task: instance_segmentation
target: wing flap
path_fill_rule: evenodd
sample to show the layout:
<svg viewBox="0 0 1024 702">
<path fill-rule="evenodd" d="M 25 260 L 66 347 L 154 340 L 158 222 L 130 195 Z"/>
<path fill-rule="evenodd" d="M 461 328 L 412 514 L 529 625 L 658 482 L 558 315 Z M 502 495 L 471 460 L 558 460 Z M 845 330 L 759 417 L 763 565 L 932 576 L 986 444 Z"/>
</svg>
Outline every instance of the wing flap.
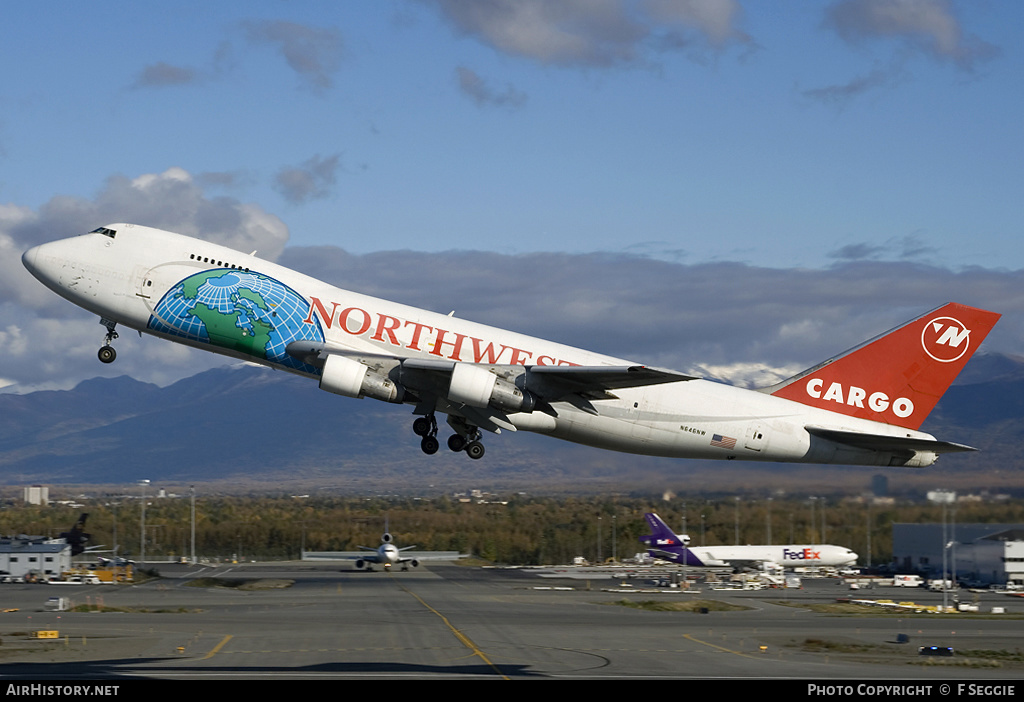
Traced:
<svg viewBox="0 0 1024 702">
<path fill-rule="evenodd" d="M 564 400 L 572 402 L 571 396 L 581 397 L 584 401 L 618 399 L 612 390 L 632 388 L 693 380 L 698 378 L 671 370 L 636 365 L 629 366 L 528 366 L 527 388 L 549 402 Z"/>
</svg>

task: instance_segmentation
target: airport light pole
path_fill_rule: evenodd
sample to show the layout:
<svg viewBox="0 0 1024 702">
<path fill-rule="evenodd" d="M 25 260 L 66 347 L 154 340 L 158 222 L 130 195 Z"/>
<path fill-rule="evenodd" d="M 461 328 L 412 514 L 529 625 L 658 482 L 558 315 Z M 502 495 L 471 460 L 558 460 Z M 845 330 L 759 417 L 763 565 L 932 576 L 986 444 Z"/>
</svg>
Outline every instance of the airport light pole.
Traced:
<svg viewBox="0 0 1024 702">
<path fill-rule="evenodd" d="M 947 577 L 948 569 L 948 555 L 951 544 L 950 540 L 947 534 L 947 505 L 954 503 L 956 498 L 956 492 L 945 490 L 937 490 L 928 493 L 927 497 L 931 502 L 942 505 L 942 573 L 943 609 L 946 610 L 948 599 Z"/>
<path fill-rule="evenodd" d="M 740 545 L 739 528 L 739 510 L 740 498 L 741 497 L 737 496 L 734 498 L 735 502 L 735 509 L 734 513 L 735 521 L 735 545 Z"/>
<path fill-rule="evenodd" d="M 140 532 L 140 563 L 144 568 L 145 560 L 145 542 L 146 526 L 145 522 L 146 506 L 146 487 L 151 481 L 147 479 L 143 479 L 138 482 L 142 489 Z"/>
<path fill-rule="evenodd" d="M 865 565 L 869 568 L 871 567 L 871 539 L 872 523 L 871 514 L 872 498 L 869 497 L 867 501 L 867 516 L 866 533 L 867 537 Z"/>
<path fill-rule="evenodd" d="M 617 515 L 613 513 L 612 518 L 612 559 L 613 563 L 617 563 Z"/>
<path fill-rule="evenodd" d="M 810 496 L 811 517 L 810 536 L 812 545 L 816 543 L 816 530 L 815 507 L 818 498 L 815 496 Z"/>
<path fill-rule="evenodd" d="M 191 564 L 196 566 L 195 537 L 195 489 L 194 485 L 190 485 L 191 511 L 190 517 L 191 547 Z"/>
<path fill-rule="evenodd" d="M 686 503 L 684 499 L 682 509 L 682 536 L 684 537 L 682 545 L 683 549 L 683 566 L 682 570 L 683 576 L 683 581 L 682 585 L 685 592 L 689 589 L 688 580 L 688 551 L 689 537 L 687 531 L 687 522 Z"/>
<path fill-rule="evenodd" d="M 821 544 L 823 545 L 827 543 L 826 530 L 826 522 L 825 503 L 826 499 L 823 495 L 820 499 L 819 517 L 821 536 Z"/>
</svg>

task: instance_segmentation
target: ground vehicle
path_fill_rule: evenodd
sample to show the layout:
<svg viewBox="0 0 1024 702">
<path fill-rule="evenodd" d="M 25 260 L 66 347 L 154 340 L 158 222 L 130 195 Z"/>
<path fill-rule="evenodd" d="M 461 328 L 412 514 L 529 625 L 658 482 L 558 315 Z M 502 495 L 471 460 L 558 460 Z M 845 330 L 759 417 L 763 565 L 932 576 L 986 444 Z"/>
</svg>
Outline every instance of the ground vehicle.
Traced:
<svg viewBox="0 0 1024 702">
<path fill-rule="evenodd" d="M 920 575 L 894 575 L 893 581 L 893 585 L 897 587 L 920 587 L 924 586 L 924 582 Z"/>
</svg>

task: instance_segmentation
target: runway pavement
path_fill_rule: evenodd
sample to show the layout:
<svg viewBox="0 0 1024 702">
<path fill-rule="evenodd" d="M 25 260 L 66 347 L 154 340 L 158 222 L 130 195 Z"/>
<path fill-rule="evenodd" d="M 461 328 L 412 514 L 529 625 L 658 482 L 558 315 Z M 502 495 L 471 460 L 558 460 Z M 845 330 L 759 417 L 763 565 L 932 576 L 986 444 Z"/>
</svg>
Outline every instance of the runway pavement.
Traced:
<svg viewBox="0 0 1024 702">
<path fill-rule="evenodd" d="M 800 591 L 674 593 L 664 589 L 652 594 L 603 591 L 619 583 L 609 580 L 553 580 L 522 571 L 433 564 L 408 572 L 353 572 L 335 564 L 284 563 L 205 568 L 159 564 L 162 579 L 135 586 L 0 585 L 1 607 L 19 610 L 0 614 L 0 677 L 7 679 L 97 679 L 160 678 L 201 679 L 509 679 L 782 678 L 808 680 L 1000 679 L 1024 677 L 1024 664 L 1011 662 L 1000 667 L 962 667 L 962 660 L 927 661 L 916 653 L 919 645 L 953 646 L 958 650 L 1015 650 L 1024 648 L 1024 627 L 1013 611 L 1024 612 L 1024 602 L 985 594 L 984 610 L 995 604 L 1008 606 L 1010 616 L 837 616 L 811 612 L 805 605 L 851 594 L 832 580 L 808 581 Z M 671 601 L 697 597 L 750 606 L 746 611 L 698 613 L 645 611 L 612 604 L 622 599 Z M 223 578 L 295 581 L 289 588 L 246 591 L 216 587 L 188 587 L 190 579 L 212 575 Z M 99 604 L 127 611 L 96 613 L 39 611 L 49 596 L 68 596 L 78 604 Z M 930 592 L 874 592 L 877 596 L 936 600 Z M 58 631 L 56 641 L 31 639 L 29 631 Z M 900 633 L 909 635 L 910 643 L 895 643 Z"/>
</svg>

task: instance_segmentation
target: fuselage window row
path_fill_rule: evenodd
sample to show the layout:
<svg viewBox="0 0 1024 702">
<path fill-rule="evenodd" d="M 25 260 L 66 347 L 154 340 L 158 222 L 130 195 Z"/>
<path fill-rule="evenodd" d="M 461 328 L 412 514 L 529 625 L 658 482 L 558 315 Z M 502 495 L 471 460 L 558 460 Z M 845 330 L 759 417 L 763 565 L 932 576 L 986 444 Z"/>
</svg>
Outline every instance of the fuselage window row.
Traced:
<svg viewBox="0 0 1024 702">
<path fill-rule="evenodd" d="M 195 254 L 190 254 L 190 259 L 205 263 L 209 263 L 221 267 L 225 267 L 245 271 L 243 272 L 250 273 L 249 268 L 239 266 L 229 263 L 225 263 L 221 261 L 215 261 L 206 257 L 201 257 Z"/>
</svg>

